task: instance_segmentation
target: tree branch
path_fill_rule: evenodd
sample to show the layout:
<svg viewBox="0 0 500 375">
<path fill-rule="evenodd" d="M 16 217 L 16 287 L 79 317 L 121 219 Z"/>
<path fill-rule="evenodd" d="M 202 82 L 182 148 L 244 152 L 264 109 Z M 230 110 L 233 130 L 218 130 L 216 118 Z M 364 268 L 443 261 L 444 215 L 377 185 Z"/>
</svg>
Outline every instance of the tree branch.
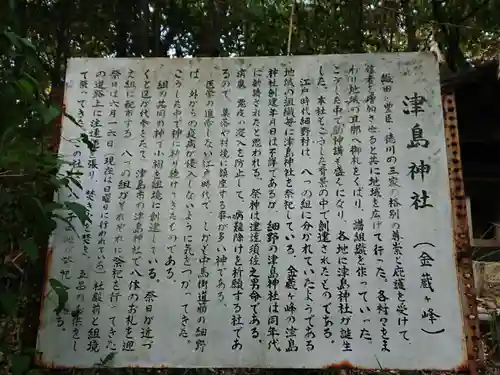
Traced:
<svg viewBox="0 0 500 375">
<path fill-rule="evenodd" d="M 438 23 L 442 33 L 443 33 L 446 39 L 450 38 L 449 37 L 449 33 L 444 21 L 441 16 L 440 10 L 439 9 L 440 5 L 437 0 L 431 0 L 433 13 L 434 18 L 437 23 Z"/>
<path fill-rule="evenodd" d="M 215 57 L 220 56 L 220 41 L 221 29 L 219 13 L 220 9 L 217 0 L 211 0 L 205 5 L 207 14 L 201 31 L 198 54 L 199 57 Z"/>
<path fill-rule="evenodd" d="M 484 1 L 479 4 L 477 4 L 474 8 L 470 10 L 470 12 L 461 19 L 460 18 L 459 23 L 465 22 L 467 20 L 475 15 L 476 13 L 489 4 L 490 0 L 482 0 Z"/>
<path fill-rule="evenodd" d="M 464 55 L 460 47 L 460 29 L 457 27 L 453 27 L 445 21 L 442 18 L 437 0 L 432 0 L 432 7 L 434 16 L 436 21 L 439 25 L 444 37 L 444 39 L 446 46 L 445 56 L 448 67 L 451 71 L 456 72 L 459 68 L 465 64 L 466 60 Z"/>
<path fill-rule="evenodd" d="M 407 51 L 412 52 L 418 50 L 418 42 L 416 36 L 414 20 L 412 16 L 410 8 L 411 8 L 410 4 L 410 0 L 402 0 L 401 3 L 402 10 L 405 15 L 403 16 L 407 37 Z"/>
</svg>

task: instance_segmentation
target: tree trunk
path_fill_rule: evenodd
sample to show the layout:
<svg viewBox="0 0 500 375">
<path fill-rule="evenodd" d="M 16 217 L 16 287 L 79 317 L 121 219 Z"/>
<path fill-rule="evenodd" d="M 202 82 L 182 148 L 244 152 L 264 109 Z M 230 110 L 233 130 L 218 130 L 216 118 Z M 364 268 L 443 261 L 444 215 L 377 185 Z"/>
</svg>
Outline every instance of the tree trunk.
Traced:
<svg viewBox="0 0 500 375">
<path fill-rule="evenodd" d="M 55 35 L 56 47 L 53 66 L 50 73 L 51 83 L 53 89 L 63 87 L 65 78 L 65 71 L 67 59 L 70 57 L 70 29 L 74 3 L 72 0 L 61 0 L 54 5 L 56 19 L 54 23 L 56 27 Z"/>
<path fill-rule="evenodd" d="M 147 57 L 151 56 L 150 55 L 149 31 L 150 21 L 150 15 L 149 4 L 148 0 L 139 0 L 139 24 L 140 44 L 141 44 L 140 48 L 142 56 Z"/>
<path fill-rule="evenodd" d="M 152 57 L 159 57 L 163 56 L 161 46 L 162 48 L 161 41 L 161 20 L 160 16 L 162 9 L 158 1 L 154 3 L 154 7 L 152 17 L 152 26 L 153 40 Z"/>
<path fill-rule="evenodd" d="M 356 17 L 355 21 L 353 24 L 355 28 L 354 34 L 353 47 L 353 51 L 357 53 L 363 53 L 364 51 L 364 3 L 363 5 L 364 0 L 351 0 L 356 5 L 355 9 L 355 13 Z"/>
<path fill-rule="evenodd" d="M 440 4 L 438 4 L 438 0 L 432 0 L 432 8 L 435 21 L 440 25 L 440 29 L 443 36 L 442 41 L 445 46 L 445 58 L 449 69 L 453 72 L 457 72 L 458 70 L 466 65 L 466 59 L 460 47 L 460 31 L 458 27 L 448 25 L 449 21 L 444 19 L 441 14 L 440 8 Z"/>
<path fill-rule="evenodd" d="M 446 42 L 447 46 L 446 53 L 446 60 L 450 69 L 455 73 L 466 65 L 466 59 L 460 47 L 460 32 L 458 28 L 454 27 L 448 27 L 448 34 Z"/>
<path fill-rule="evenodd" d="M 416 37 L 416 33 L 414 21 L 414 18 L 412 14 L 411 0 L 401 0 L 401 8 L 404 15 L 404 22 L 407 35 L 407 52 L 413 52 L 418 50 L 418 42 Z"/>
<path fill-rule="evenodd" d="M 115 48 L 117 57 L 128 57 L 128 48 L 129 44 L 128 40 L 128 26 L 126 20 L 130 18 L 131 13 L 131 9 L 129 7 L 129 12 L 126 11 L 126 4 L 118 0 L 114 0 L 113 8 L 116 19 L 116 30 L 117 28 L 115 43 Z"/>
<path fill-rule="evenodd" d="M 205 23 L 204 21 L 204 26 L 201 32 L 200 39 L 198 56 L 203 57 L 215 57 L 220 56 L 220 39 L 221 33 L 219 11 L 217 4 L 217 0 L 209 0 L 207 6 L 207 15 Z"/>
<path fill-rule="evenodd" d="M 17 16 L 18 28 L 17 32 L 20 36 L 24 37 L 28 36 L 28 28 L 27 7 L 27 1 L 25 0 L 21 0 L 16 3 L 15 8 L 16 6 L 15 11 Z"/>
</svg>

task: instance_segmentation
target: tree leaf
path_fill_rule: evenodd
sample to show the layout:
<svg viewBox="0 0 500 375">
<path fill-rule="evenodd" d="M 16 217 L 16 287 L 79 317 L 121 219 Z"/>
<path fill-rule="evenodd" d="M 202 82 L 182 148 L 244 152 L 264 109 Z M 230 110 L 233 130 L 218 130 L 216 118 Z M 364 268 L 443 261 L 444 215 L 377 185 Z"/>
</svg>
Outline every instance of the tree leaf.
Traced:
<svg viewBox="0 0 500 375">
<path fill-rule="evenodd" d="M 14 33 L 10 31 L 4 31 L 2 34 L 7 38 L 12 45 L 19 48 L 21 45 L 19 40 L 20 38 Z"/>
<path fill-rule="evenodd" d="M 91 221 L 90 217 L 88 215 L 88 210 L 83 205 L 79 203 L 66 201 L 64 204 L 68 210 L 72 211 L 79 219 L 83 226 L 84 225 L 85 225 L 88 220 L 89 224 Z"/>
<path fill-rule="evenodd" d="M 69 182 L 68 178 L 65 177 L 61 178 L 60 178 L 53 176 L 50 178 L 50 182 L 54 185 L 56 189 L 60 189 L 63 186 L 67 186 Z"/>
<path fill-rule="evenodd" d="M 55 185 L 57 189 L 59 189 L 64 186 L 65 187 L 67 187 L 69 183 L 69 179 L 65 177 L 61 178 L 55 178 L 55 180 L 53 180 L 54 184 Z"/>
<path fill-rule="evenodd" d="M 80 136 L 80 140 L 88 147 L 89 151 L 94 152 L 98 149 L 97 148 L 94 143 L 90 140 L 87 134 L 83 133 L 81 133 Z"/>
<path fill-rule="evenodd" d="M 35 261 L 38 257 L 38 247 L 34 240 L 32 238 L 28 238 L 23 240 L 20 244 L 21 247 L 24 252 L 29 256 L 31 260 Z"/>
<path fill-rule="evenodd" d="M 53 217 L 54 217 L 66 223 L 73 231 L 77 236 L 79 238 L 78 232 L 77 232 L 75 227 L 74 226 L 71 222 L 71 221 L 64 217 L 58 214 L 53 213 Z"/>
<path fill-rule="evenodd" d="M 50 203 L 46 203 L 43 207 L 44 212 L 48 213 L 52 213 L 54 211 L 58 209 L 62 209 L 64 207 L 62 204 L 55 202 L 48 202 Z"/>
<path fill-rule="evenodd" d="M 61 115 L 62 111 L 61 110 L 58 106 L 52 104 L 47 107 L 45 104 L 42 104 L 38 106 L 38 111 L 42 117 L 43 121 L 45 125 L 49 124 Z"/>
<path fill-rule="evenodd" d="M 12 357 L 12 375 L 23 375 L 29 370 L 31 362 L 31 358 L 27 355 L 15 354 Z"/>
<path fill-rule="evenodd" d="M 56 314 L 60 314 L 62 311 L 66 310 L 66 305 L 69 297 L 68 292 L 69 288 L 58 280 L 50 277 L 49 282 L 52 288 L 56 294 L 58 298 L 58 304 L 54 311 Z"/>
<path fill-rule="evenodd" d="M 43 215 L 43 216 L 47 216 L 45 214 L 45 211 L 41 201 L 36 196 L 32 196 L 31 198 L 35 203 L 38 208 Z"/>
<path fill-rule="evenodd" d="M 31 75 L 25 72 L 23 72 L 23 77 L 33 85 L 36 89 L 37 91 L 40 87 L 40 82 Z"/>
<path fill-rule="evenodd" d="M 27 93 L 27 97 L 32 98 L 37 96 L 39 92 L 40 83 L 33 77 L 27 73 L 23 73 L 22 77 L 14 83 L 24 92 Z"/>
<path fill-rule="evenodd" d="M 9 0 L 9 9 L 12 14 L 14 14 L 15 10 L 15 0 Z"/>
<path fill-rule="evenodd" d="M 47 231 L 49 235 L 57 228 L 57 222 L 52 218 L 50 218 L 47 222 Z"/>
<path fill-rule="evenodd" d="M 77 126 L 80 128 L 82 128 L 82 127 L 78 122 L 74 116 L 69 114 L 70 113 L 65 112 L 64 115 L 72 122 Z"/>
<path fill-rule="evenodd" d="M 117 353 L 118 352 L 111 352 L 108 354 L 97 363 L 93 366 L 100 367 L 106 367 L 112 362 L 115 357 Z"/>
<path fill-rule="evenodd" d="M 32 51 L 36 51 L 35 47 L 34 46 L 28 38 L 19 38 L 20 42 L 26 47 Z"/>
<path fill-rule="evenodd" d="M 0 294 L 0 305 L 3 313 L 4 313 L 9 316 L 11 316 L 16 312 L 18 299 L 17 295 L 13 293 L 8 293 L 4 292 Z"/>
<path fill-rule="evenodd" d="M 24 78 L 20 78 L 20 79 L 14 82 L 14 83 L 19 89 L 22 95 L 24 95 L 28 98 L 32 98 L 34 96 L 36 88 L 34 88 L 32 84 L 26 79 Z"/>
<path fill-rule="evenodd" d="M 81 185 L 80 181 L 73 177 L 68 177 L 71 182 L 81 190 L 83 190 L 83 186 Z"/>
<path fill-rule="evenodd" d="M 18 132 L 18 128 L 14 126 L 12 126 L 4 130 L 0 143 L 0 151 L 3 151 L 4 147 L 8 147 L 8 143 L 13 139 Z"/>
</svg>

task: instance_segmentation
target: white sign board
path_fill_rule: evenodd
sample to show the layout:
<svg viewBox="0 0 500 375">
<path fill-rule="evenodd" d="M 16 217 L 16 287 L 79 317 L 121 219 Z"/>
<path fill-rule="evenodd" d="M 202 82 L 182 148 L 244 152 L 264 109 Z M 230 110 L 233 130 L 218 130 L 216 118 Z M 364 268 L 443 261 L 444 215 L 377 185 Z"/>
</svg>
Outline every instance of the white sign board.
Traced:
<svg viewBox="0 0 500 375">
<path fill-rule="evenodd" d="M 54 232 L 48 277 L 69 286 L 67 310 L 56 315 L 57 296 L 47 283 L 39 336 L 40 361 L 48 365 L 90 367 L 105 360 L 107 366 L 242 367 L 314 368 L 346 364 L 363 368 L 453 369 L 466 359 L 454 256 L 446 153 L 437 65 L 431 53 L 201 59 L 72 59 L 68 65 L 65 105 L 99 148 L 93 153 L 76 141 L 82 130 L 65 118 L 60 153 L 83 173 L 79 201 L 91 211 L 92 223 L 84 226 L 73 220 L 78 236 L 64 223 Z M 62 201 L 74 199 L 67 190 L 58 197 Z"/>
</svg>

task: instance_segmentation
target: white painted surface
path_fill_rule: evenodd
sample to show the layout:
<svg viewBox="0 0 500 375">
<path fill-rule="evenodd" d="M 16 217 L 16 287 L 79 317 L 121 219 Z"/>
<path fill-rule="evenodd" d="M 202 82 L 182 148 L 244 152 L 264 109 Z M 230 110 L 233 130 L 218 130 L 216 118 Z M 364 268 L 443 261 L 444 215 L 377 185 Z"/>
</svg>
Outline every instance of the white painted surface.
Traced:
<svg viewBox="0 0 500 375">
<path fill-rule="evenodd" d="M 81 121 L 93 137 L 96 117 L 100 117 L 100 148 L 94 154 L 98 168 L 91 177 L 88 150 L 72 142 L 82 131 L 65 118 L 60 153 L 70 160 L 76 151 L 81 152 L 84 191 L 95 190 L 87 256 L 82 242 L 62 225 L 55 231 L 50 276 L 69 286 L 69 313 L 60 314 L 63 327 L 58 327 L 54 291 L 45 299 L 38 345 L 44 362 L 52 365 L 90 367 L 116 351 L 108 366 L 229 367 L 320 367 L 344 361 L 365 368 L 452 369 L 465 359 L 453 247 L 446 154 L 437 67 L 432 54 L 379 54 L 261 58 L 195 59 L 72 59 L 68 65 L 66 85 L 66 110 Z M 217 246 L 220 219 L 219 170 L 221 147 L 221 119 L 226 107 L 229 113 L 227 194 L 225 200 L 227 215 L 233 217 L 239 209 L 243 217 L 241 263 L 243 286 L 239 313 L 231 287 L 237 252 L 233 243 L 234 219 L 226 219 L 225 239 Z M 259 264 L 256 268 L 260 293 L 258 339 L 251 338 L 252 321 L 250 271 L 250 198 L 254 189 L 261 191 Z M 278 325 L 280 353 L 270 346 L 268 285 L 270 245 L 266 242 L 268 222 L 281 222 L 277 241 Z M 268 70 L 278 68 L 276 132 L 277 143 L 276 208 L 269 210 L 269 191 L 270 119 Z M 379 156 L 381 243 L 376 239 L 372 222 L 373 200 L 370 196 L 370 140 Z M 349 290 L 350 322 L 341 319 L 337 288 L 341 286 L 337 235 L 343 230 L 349 238 L 345 266 L 350 271 L 343 288 Z M 210 234 L 207 246 L 207 309 L 204 323 L 196 309 L 204 233 Z M 360 134 L 355 137 L 350 132 L 349 117 L 353 112 L 349 99 L 349 68 L 358 68 Z M 145 169 L 143 235 L 139 250 L 133 250 L 138 181 L 136 171 Z M 366 277 L 358 277 L 352 223 L 361 217 L 364 222 Z M 137 305 L 130 336 L 134 338 L 136 351 L 123 351 L 129 306 L 135 298 L 128 289 L 133 279 L 140 280 Z M 359 181 L 364 188 L 361 208 L 355 207 L 353 166 L 350 152 L 352 143 L 361 147 Z M 294 130 L 292 196 L 285 186 L 285 131 Z M 310 104 L 310 156 L 302 156 L 300 118 L 306 95 Z M 382 315 L 377 309 L 380 290 L 388 297 L 387 331 L 389 352 L 382 352 Z M 122 291 L 118 303 L 111 303 L 114 256 L 124 256 L 122 279 L 115 284 Z M 402 100 L 416 92 L 426 99 L 423 113 L 404 115 Z M 297 271 L 297 290 L 293 290 L 296 322 L 288 320 L 290 297 L 286 285 L 288 269 L 292 264 Z M 418 122 L 429 142 L 428 148 L 406 148 L 411 139 L 411 128 Z M 319 161 L 323 151 L 327 193 L 326 216 L 321 215 Z M 120 209 L 118 184 L 126 168 L 131 170 L 131 190 Z M 101 234 L 107 244 L 98 245 L 104 192 L 108 184 L 111 200 L 107 208 L 107 229 Z M 394 286 L 397 258 L 403 263 L 405 288 L 399 302 Z M 411 207 L 413 193 L 427 190 L 432 206 L 417 210 Z M 192 234 L 191 277 L 184 273 L 184 237 Z M 179 101 L 179 156 L 171 155 L 177 97 Z M 376 96 L 373 123 L 379 130 L 370 134 L 366 100 L 370 90 Z M 236 337 L 231 324 L 232 316 L 240 314 L 243 325 L 240 334 L 241 351 L 231 349 Z M 327 219 L 331 234 L 325 251 L 317 241 L 320 221 Z M 430 164 L 430 173 L 412 180 L 408 173 L 411 162 Z M 260 103 L 256 104 L 251 97 L 255 69 L 262 69 Z M 303 213 L 311 225 L 310 261 L 301 249 L 307 242 L 303 235 Z M 398 194 L 401 205 L 398 220 L 388 218 L 390 194 Z M 93 311 L 93 284 L 102 282 L 104 289 L 99 314 Z M 391 238 L 393 226 L 400 226 L 402 257 L 395 257 Z M 203 156 L 208 149 L 205 110 L 212 106 L 214 116 L 208 137 L 213 145 L 212 156 Z M 153 189 L 153 160 L 163 160 L 163 168 L 159 173 L 164 189 Z M 296 124 L 285 126 L 284 99 L 292 98 Z M 333 156 L 338 123 L 343 123 L 343 157 Z M 331 290 L 329 314 L 331 337 L 325 339 L 325 287 Z M 343 113 L 337 123 L 334 113 L 335 77 L 341 78 L 338 87 Z M 395 162 L 400 187 L 393 191 L 389 186 L 389 162 Z M 91 106 L 96 104 L 93 87 L 101 79 L 103 83 L 100 112 L 94 113 Z M 207 328 L 205 351 L 196 351 L 196 328 Z M 136 96 L 127 98 L 127 77 L 129 70 L 135 71 Z M 126 100 L 135 101 L 129 135 L 126 139 Z M 396 160 L 388 158 L 385 141 L 390 131 L 394 135 Z M 341 329 L 351 329 L 351 352 L 342 351 Z M 145 75 L 149 76 L 151 101 L 140 107 Z M 291 325 L 296 327 L 297 352 L 286 352 Z M 185 150 L 196 120 L 195 154 L 187 158 Z M 160 114 L 156 111 L 165 104 L 164 134 L 154 139 Z M 294 68 L 294 92 L 286 90 L 284 73 L 286 68 Z M 148 233 L 150 216 L 158 211 L 161 233 Z M 187 338 L 179 337 L 184 304 L 188 304 Z M 337 185 L 344 184 L 344 217 L 339 218 Z M 393 75 L 392 91 L 384 93 L 381 82 L 382 73 Z M 421 274 L 427 272 L 432 276 L 433 292 L 421 287 Z M 419 257 L 424 250 L 435 260 L 430 268 L 422 267 Z M 140 332 L 150 326 L 154 342 L 149 350 Z M 148 313 L 144 297 L 153 289 L 158 296 Z M 323 95 L 325 113 L 322 127 L 315 108 Z M 221 279 L 215 259 L 224 254 L 228 259 Z M 422 312 L 431 308 L 441 317 L 431 325 Z M 223 69 L 230 73 L 228 96 L 222 94 Z M 115 157 L 114 176 L 105 181 L 111 170 L 104 164 L 111 153 Z M 407 303 L 407 322 L 405 327 L 397 310 L 400 303 Z M 82 325 L 75 327 L 71 313 L 80 304 Z M 173 163 L 178 158 L 178 186 L 171 188 Z M 86 291 L 76 290 L 81 271 L 87 272 Z M 374 87 L 368 88 L 366 66 L 374 66 Z M 141 136 L 141 110 L 148 109 L 149 121 Z M 246 68 L 245 88 L 237 88 L 239 69 Z M 196 159 L 195 177 L 188 177 L 187 159 Z M 242 153 L 244 177 L 237 178 L 238 151 Z M 214 98 L 206 96 L 206 80 L 214 80 Z M 254 177 L 251 158 L 260 159 L 260 176 Z M 151 207 L 158 190 L 163 196 L 160 210 Z M 301 202 L 311 190 L 311 209 L 301 209 Z M 301 96 L 301 81 L 310 78 L 309 92 Z M 247 101 L 242 111 L 247 123 L 239 123 L 238 104 Z M 80 87 L 83 71 L 88 72 L 88 91 Z M 190 91 L 198 89 L 198 101 L 190 108 Z M 346 174 L 338 182 L 334 171 L 339 163 Z M 88 330 L 98 327 L 100 339 L 90 340 Z M 305 338 L 308 315 L 315 337 Z M 108 337 L 113 316 L 117 331 L 108 344 Z M 295 207 L 287 217 L 284 200 L 289 199 Z M 260 135 L 261 156 L 251 154 Z M 224 301 L 219 303 L 220 280 L 225 284 Z M 371 332 L 371 342 L 360 338 L 363 328 Z M 375 243 L 386 249 L 381 257 L 374 254 Z M 385 268 L 387 281 L 376 275 L 378 266 Z M 392 109 L 392 124 L 385 123 L 386 108 Z M 211 169 L 204 179 L 204 160 L 211 160 Z M 260 120 L 258 136 L 254 136 L 254 117 Z M 167 270 L 170 254 L 175 262 L 171 275 Z M 157 89 L 159 81 L 169 81 L 167 90 Z M 243 133 L 238 128 L 246 128 L 244 146 L 237 143 Z M 291 220 L 295 238 L 291 238 L 286 222 Z M 84 228 L 74 219 L 76 230 L 83 236 Z M 69 270 L 70 280 L 62 279 L 61 270 Z M 193 207 L 186 207 L 188 195 L 193 194 Z M 112 70 L 122 73 L 113 85 Z M 318 86 L 321 66 L 325 87 Z M 86 100 L 84 112 L 79 114 L 80 100 Z M 135 268 L 133 252 L 142 254 Z M 446 330 L 440 334 L 428 334 L 422 331 Z M 58 199 L 68 200 L 68 192 L 62 192 Z M 118 104 L 114 121 L 109 112 Z M 86 350 L 98 343 L 98 353 Z M 86 204 L 85 194 L 78 191 L 82 204 Z M 173 211 L 178 224 L 170 227 Z M 306 283 L 313 303 L 306 300 Z M 434 247 L 414 245 L 423 242 L 433 243 Z M 315 347 L 307 352 L 306 339 Z M 251 116 L 257 104 L 261 114 Z M 124 223 L 121 235 L 116 228 L 119 223 Z M 73 236 L 74 244 L 67 244 L 68 236 Z M 81 339 L 72 338 L 76 328 Z M 291 243 L 294 254 L 286 252 Z M 142 276 L 133 275 L 136 267 Z M 209 196 L 212 203 L 203 204 Z"/>
</svg>

